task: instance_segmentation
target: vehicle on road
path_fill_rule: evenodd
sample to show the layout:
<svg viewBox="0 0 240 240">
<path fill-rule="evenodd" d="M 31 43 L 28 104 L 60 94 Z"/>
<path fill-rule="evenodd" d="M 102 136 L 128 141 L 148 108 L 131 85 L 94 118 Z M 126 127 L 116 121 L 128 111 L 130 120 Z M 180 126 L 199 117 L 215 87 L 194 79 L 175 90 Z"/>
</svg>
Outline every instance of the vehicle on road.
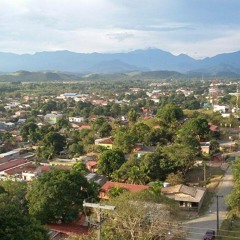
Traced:
<svg viewBox="0 0 240 240">
<path fill-rule="evenodd" d="M 207 230 L 207 231 L 204 236 L 203 239 L 204 240 L 211 240 L 215 239 L 215 231 L 213 230 Z"/>
</svg>

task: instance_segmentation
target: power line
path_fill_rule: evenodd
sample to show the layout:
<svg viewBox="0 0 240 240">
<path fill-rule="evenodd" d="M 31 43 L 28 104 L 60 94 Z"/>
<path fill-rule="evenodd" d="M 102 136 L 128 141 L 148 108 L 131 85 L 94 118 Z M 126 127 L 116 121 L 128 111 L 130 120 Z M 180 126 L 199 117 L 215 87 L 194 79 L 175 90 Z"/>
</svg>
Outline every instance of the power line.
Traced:
<svg viewBox="0 0 240 240">
<path fill-rule="evenodd" d="M 98 211 L 97 210 L 98 221 L 97 226 L 98 224 L 98 235 L 97 239 L 100 240 L 101 240 L 101 227 L 103 220 L 101 214 L 101 209 L 108 210 L 115 210 L 116 207 L 115 206 L 105 205 L 98 204 L 94 203 L 90 203 L 84 202 L 83 205 L 83 207 L 88 207 L 97 209 Z"/>
</svg>

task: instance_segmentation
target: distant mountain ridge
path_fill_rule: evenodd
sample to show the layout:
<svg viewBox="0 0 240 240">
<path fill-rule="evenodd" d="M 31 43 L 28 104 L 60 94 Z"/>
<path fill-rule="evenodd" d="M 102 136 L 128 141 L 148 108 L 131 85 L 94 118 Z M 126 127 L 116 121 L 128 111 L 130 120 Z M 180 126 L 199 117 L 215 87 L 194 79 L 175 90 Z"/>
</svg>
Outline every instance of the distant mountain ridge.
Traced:
<svg viewBox="0 0 240 240">
<path fill-rule="evenodd" d="M 176 56 L 168 52 L 158 49 L 148 49 L 144 50 L 137 50 L 125 53 L 78 53 L 67 51 L 43 52 L 32 54 L 24 54 L 20 55 L 12 53 L 0 53 L 0 72 L 13 72 L 23 70 L 33 72 L 57 72 L 70 72 L 86 74 L 89 73 L 125 73 L 133 71 L 139 71 L 143 72 L 150 71 L 163 71 L 161 70 L 176 71 L 182 73 L 198 73 L 214 75 L 221 73 L 239 76 L 240 74 L 240 51 L 231 53 L 223 53 L 210 58 L 209 57 L 201 60 L 197 60 L 192 58 L 187 55 L 183 54 Z"/>
</svg>

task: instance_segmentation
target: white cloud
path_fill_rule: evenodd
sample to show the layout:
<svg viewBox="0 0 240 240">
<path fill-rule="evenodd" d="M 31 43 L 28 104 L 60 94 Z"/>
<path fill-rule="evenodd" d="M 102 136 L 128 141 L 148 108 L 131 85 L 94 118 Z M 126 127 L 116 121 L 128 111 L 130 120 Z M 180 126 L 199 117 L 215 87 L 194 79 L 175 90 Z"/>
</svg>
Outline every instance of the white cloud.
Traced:
<svg viewBox="0 0 240 240">
<path fill-rule="evenodd" d="M 232 15 L 230 10 L 235 11 L 239 5 L 235 0 L 227 8 L 227 0 L 220 0 L 224 9 L 221 10 L 226 14 L 225 19 L 220 11 L 221 5 L 216 6 L 219 12 L 214 11 L 216 0 L 208 0 L 209 9 L 205 0 L 200 3 L 197 1 L 177 0 L 62 0 L 15 0 L 11 1 L 7 0 L 0 0 L 0 51 L 4 51 L 20 53 L 31 53 L 39 51 L 64 50 L 69 50 L 79 52 L 113 52 L 126 51 L 151 47 L 156 47 L 171 52 L 175 54 L 186 53 L 194 57 L 212 56 L 224 52 L 229 52 L 239 50 L 239 42 L 240 38 L 238 34 L 240 27 L 238 23 L 239 15 Z"/>
</svg>

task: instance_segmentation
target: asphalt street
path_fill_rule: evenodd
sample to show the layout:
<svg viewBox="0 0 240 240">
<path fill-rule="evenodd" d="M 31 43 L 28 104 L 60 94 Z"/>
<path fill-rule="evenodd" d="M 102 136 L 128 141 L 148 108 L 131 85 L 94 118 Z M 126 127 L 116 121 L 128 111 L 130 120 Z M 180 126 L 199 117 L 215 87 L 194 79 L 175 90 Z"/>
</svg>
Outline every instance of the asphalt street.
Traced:
<svg viewBox="0 0 240 240">
<path fill-rule="evenodd" d="M 215 230 L 216 232 L 217 226 L 217 197 L 214 197 L 212 204 L 209 206 L 209 210 L 207 213 L 200 217 L 189 221 L 185 224 L 183 225 L 185 226 L 188 233 L 186 240 L 202 240 L 205 233 L 208 229 Z M 216 194 L 216 195 L 220 196 L 224 196 L 218 198 L 219 212 L 219 225 L 220 227 L 222 222 L 227 216 L 227 206 L 226 201 L 225 201 L 227 196 L 231 191 L 233 187 L 233 177 L 231 171 L 231 167 L 229 167 L 226 172 L 218 186 L 218 190 Z"/>
</svg>

